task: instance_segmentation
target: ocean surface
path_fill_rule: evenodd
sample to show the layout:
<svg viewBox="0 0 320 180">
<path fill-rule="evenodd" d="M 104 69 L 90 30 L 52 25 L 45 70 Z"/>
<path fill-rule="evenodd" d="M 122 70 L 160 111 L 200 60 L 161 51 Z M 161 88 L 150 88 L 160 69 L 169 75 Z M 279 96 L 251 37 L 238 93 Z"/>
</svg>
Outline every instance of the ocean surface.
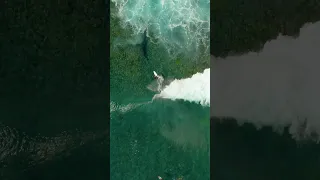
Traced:
<svg viewBox="0 0 320 180">
<path fill-rule="evenodd" d="M 157 179 L 158 175 L 165 179 L 177 179 L 183 177 L 183 179 L 209 179 L 210 175 L 209 169 L 210 143 L 209 145 L 210 107 L 201 105 L 197 102 L 190 102 L 183 100 L 161 99 L 153 99 L 155 95 L 160 93 L 152 90 L 157 84 L 152 72 L 152 57 L 147 61 L 141 56 L 137 59 L 139 62 L 139 71 L 135 71 L 136 66 L 132 63 L 129 63 L 130 59 L 123 59 L 122 63 L 118 63 L 119 61 L 111 59 L 111 80 L 110 125 L 110 165 L 111 179 Z M 170 73 L 170 71 L 162 63 L 157 71 Z M 171 71 L 172 76 L 181 77 L 177 72 Z M 135 77 L 134 73 L 142 74 Z M 122 64 L 132 64 L 132 65 L 123 66 Z M 130 73 L 134 75 L 126 75 Z"/>
<path fill-rule="evenodd" d="M 297 15 L 302 20 L 298 21 L 293 19 L 287 21 L 283 28 L 279 29 L 264 21 L 269 15 L 263 15 L 260 22 L 255 25 L 250 24 L 255 18 L 241 16 L 239 22 L 245 27 L 234 30 L 240 32 L 234 36 L 230 34 L 230 38 L 235 38 L 233 46 L 238 46 L 239 53 L 231 53 L 223 57 L 213 57 L 211 63 L 212 96 L 211 109 L 211 171 L 213 179 L 225 180 L 254 179 L 261 180 L 306 179 L 310 180 L 319 179 L 320 152 L 319 139 L 319 83 L 318 79 L 319 75 L 319 33 L 320 26 L 319 22 L 310 22 L 309 16 L 314 20 L 319 17 L 312 14 L 310 9 L 310 14 L 305 13 Z M 251 36 L 250 28 L 258 30 L 262 23 L 268 24 L 268 28 L 251 39 L 252 44 L 243 42 L 246 36 Z M 249 14 L 253 11 L 243 9 L 243 14 Z M 284 4 L 288 9 L 292 8 L 289 2 Z M 262 12 L 268 9 L 259 4 Z M 282 23 L 280 19 L 274 18 L 275 23 Z M 262 39 L 269 36 L 273 36 L 266 41 Z M 233 29 L 226 26 L 221 28 Z M 314 3 L 312 7 L 319 6 Z M 256 20 L 261 18 L 258 14 Z M 305 23 L 301 22 L 305 17 Z M 307 6 L 309 2 L 305 2 Z"/>
<path fill-rule="evenodd" d="M 76 2 L 72 1 L 20 3 L 10 2 L 1 2 L 0 29 L 1 35 L 0 64 L 0 180 L 33 180 L 108 179 L 109 175 L 109 137 L 108 118 L 109 114 L 108 76 L 108 60 L 106 37 L 106 8 L 104 2 L 87 3 L 80 1 Z"/>
<path fill-rule="evenodd" d="M 101 111 L 107 107 L 104 103 L 99 102 L 82 104 L 78 102 L 76 104 L 51 100 L 39 102 L 35 102 L 30 99 L 36 97 L 29 97 L 25 102 L 12 100 L 9 102 L 5 102 L 6 106 L 1 109 L 0 140 L 1 145 L 0 148 L 0 165 L 1 179 L 9 180 L 54 179 L 86 179 L 90 178 L 97 179 L 103 179 L 108 177 L 109 162 L 108 151 L 108 137 L 105 118 L 108 114 Z"/>
<path fill-rule="evenodd" d="M 211 155 L 212 177 L 218 179 L 230 180 L 237 179 L 259 179 L 263 180 L 274 179 L 278 180 L 285 179 L 306 179 L 310 180 L 317 179 L 319 176 L 318 168 L 320 163 L 319 160 L 320 156 L 319 152 L 320 148 L 319 145 L 311 141 L 297 142 L 293 139 L 286 128 L 283 134 L 280 134 L 273 131 L 272 127 L 264 127 L 258 130 L 251 124 L 245 124 L 240 127 L 235 119 L 226 119 L 222 122 L 217 119 L 212 119 L 211 138 L 211 142 L 212 146 L 211 151 Z"/>
<path fill-rule="evenodd" d="M 209 116 L 209 112 L 208 108 L 204 108 L 199 105 L 181 101 L 160 100 L 137 106 L 118 107 L 111 115 L 111 121 L 110 126 L 111 130 L 110 141 L 110 157 L 111 179 L 157 179 L 157 175 L 165 179 L 177 179 L 182 176 L 185 179 L 209 179 L 210 175 L 209 168 Z"/>
<path fill-rule="evenodd" d="M 159 1 L 131 1 L 125 4 L 125 1 L 112 0 L 111 32 L 110 89 L 110 164 L 111 180 L 130 179 L 157 179 L 160 175 L 164 180 L 169 179 L 200 180 L 210 178 L 210 145 L 209 140 L 210 130 L 210 109 L 208 104 L 202 103 L 209 99 L 209 76 L 205 76 L 204 69 L 209 68 L 209 52 L 205 53 L 205 49 L 209 49 L 209 1 L 203 0 L 198 2 L 190 1 L 163 2 Z M 165 78 L 161 91 L 166 93 L 161 94 L 157 89 L 158 85 L 154 77 L 153 70 Z M 187 17 L 182 14 L 189 9 L 190 15 L 198 18 Z M 202 86 L 207 88 L 204 94 Z M 176 86 L 169 85 L 174 81 Z M 198 76 L 192 76 L 198 72 Z M 161 98 L 153 98 L 157 95 Z M 183 80 L 190 77 L 190 80 Z M 195 82 L 196 78 L 201 79 Z M 172 87 L 164 90 L 168 86 Z"/>
</svg>

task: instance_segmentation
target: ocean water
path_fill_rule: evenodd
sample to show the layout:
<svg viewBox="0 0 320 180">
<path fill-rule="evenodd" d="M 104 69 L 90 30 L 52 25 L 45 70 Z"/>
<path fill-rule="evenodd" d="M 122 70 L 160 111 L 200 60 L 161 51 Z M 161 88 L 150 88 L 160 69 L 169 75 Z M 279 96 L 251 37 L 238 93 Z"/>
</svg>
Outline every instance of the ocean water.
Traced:
<svg viewBox="0 0 320 180">
<path fill-rule="evenodd" d="M 0 19 L 2 23 L 1 29 L 0 94 L 0 180 L 9 180 L 98 179 L 109 179 L 109 157 L 107 153 L 109 149 L 108 142 L 109 135 L 108 122 L 108 85 L 106 81 L 108 77 L 106 45 L 105 41 L 106 33 L 105 19 L 106 8 L 104 2 L 87 3 L 85 10 L 83 6 L 84 2 L 67 1 L 51 2 L 18 3 L 10 2 L 1 2 L 1 12 Z M 88 9 L 95 9 L 89 12 Z"/>
<path fill-rule="evenodd" d="M 172 102 L 169 100 L 161 100 L 136 107 L 127 108 L 125 111 L 115 111 L 111 116 L 110 157 L 111 179 L 157 179 L 157 175 L 165 179 L 170 179 L 182 177 L 185 179 L 208 179 L 210 174 L 209 169 L 209 112 L 208 108 L 204 108 L 199 105 L 180 101 Z"/>
<path fill-rule="evenodd" d="M 0 138 L 0 165 L 1 179 L 10 180 L 49 179 L 67 179 L 71 178 L 84 179 L 90 178 L 103 179 L 108 176 L 109 158 L 105 151 L 108 151 L 108 131 L 105 127 L 107 123 L 104 120 L 108 113 L 101 112 L 102 107 L 107 107 L 102 103 L 91 103 L 90 106 L 97 109 L 90 109 L 89 104 L 76 105 L 72 103 L 58 103 L 53 105 L 54 100 L 48 100 L 31 104 L 31 99 L 27 99 L 26 105 L 16 105 L 24 102 L 11 99 L 1 111 Z M 81 108 L 83 113 L 78 113 Z M 61 108 L 65 109 L 62 112 Z"/>
<path fill-rule="evenodd" d="M 283 134 L 275 133 L 272 128 L 266 126 L 258 130 L 251 124 L 245 124 L 240 127 L 235 119 L 226 119 L 222 122 L 217 119 L 212 119 L 213 122 L 211 130 L 211 142 L 212 146 L 211 155 L 212 177 L 218 179 L 224 179 L 228 180 L 237 179 L 262 179 L 260 180 L 274 179 L 278 180 L 285 179 L 317 179 L 319 176 L 318 165 L 319 167 L 319 145 L 311 141 L 299 142 L 295 141 L 288 132 L 288 128 L 285 129 Z"/>
<path fill-rule="evenodd" d="M 320 163 L 319 142 L 319 91 L 318 72 L 319 62 L 319 22 L 304 24 L 295 38 L 279 34 L 276 38 L 265 43 L 260 52 L 250 52 L 239 55 L 232 55 L 222 58 L 212 58 L 211 83 L 214 92 L 211 105 L 212 124 L 211 137 L 211 162 L 213 177 L 219 179 L 318 179 L 320 175 L 318 169 Z"/>
<path fill-rule="evenodd" d="M 177 179 L 182 176 L 185 179 L 209 179 L 210 175 L 209 169 L 209 157 L 210 147 L 209 140 L 210 110 L 208 106 L 202 105 L 198 102 L 190 102 L 184 99 L 154 98 L 159 93 L 151 91 L 149 87 L 154 85 L 155 81 L 153 77 L 152 71 L 148 71 L 141 78 L 133 79 L 129 82 L 124 80 L 120 86 L 120 81 L 117 76 L 111 76 L 111 80 L 116 88 L 112 88 L 111 92 L 110 115 L 110 165 L 111 179 L 157 179 L 157 175 L 165 179 Z M 148 68 L 147 63 L 144 67 Z M 128 67 L 128 71 L 132 67 Z"/>
<path fill-rule="evenodd" d="M 158 175 L 164 179 L 210 179 L 210 145 L 209 138 L 210 114 L 209 101 L 210 97 L 209 78 L 210 71 L 206 70 L 209 66 L 209 53 L 205 53 L 205 49 L 209 47 L 209 9 L 206 5 L 210 1 L 164 1 L 160 2 L 150 1 L 122 1 L 114 0 L 112 8 L 111 33 L 110 37 L 111 41 L 110 80 L 111 91 L 110 96 L 110 169 L 112 180 L 127 179 L 158 179 Z M 161 92 L 157 91 L 159 85 L 152 74 L 154 70 L 165 79 L 161 87 Z M 192 12 L 194 17 L 182 16 L 186 11 Z"/>
<path fill-rule="evenodd" d="M 175 56 L 182 53 L 185 55 L 190 56 L 201 53 L 209 54 L 210 40 L 209 34 L 210 34 L 210 0 L 201 0 L 197 1 L 191 0 L 163 0 L 159 1 L 145 0 L 136 0 L 132 1 L 120 0 L 112 0 L 114 8 L 114 15 L 121 19 L 120 23 L 122 27 L 133 29 L 131 33 L 135 36 L 134 39 L 127 40 L 127 43 L 136 43 L 142 40 L 141 35 L 145 33 L 148 37 L 148 40 L 152 42 L 163 46 L 166 52 L 172 56 Z"/>
</svg>

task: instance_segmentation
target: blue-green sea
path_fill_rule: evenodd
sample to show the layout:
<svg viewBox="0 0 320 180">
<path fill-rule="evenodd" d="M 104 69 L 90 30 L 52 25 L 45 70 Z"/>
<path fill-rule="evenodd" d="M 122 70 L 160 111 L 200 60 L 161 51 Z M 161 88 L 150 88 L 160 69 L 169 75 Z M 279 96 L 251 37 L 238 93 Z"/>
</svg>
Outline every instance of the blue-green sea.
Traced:
<svg viewBox="0 0 320 180">
<path fill-rule="evenodd" d="M 110 155 L 111 179 L 155 179 L 158 175 L 166 179 L 178 178 L 182 175 L 186 179 L 209 179 L 209 118 L 208 108 L 204 108 L 199 105 L 180 101 L 160 100 L 131 109 L 124 112 L 116 111 L 111 114 L 111 120 L 110 127 L 111 131 L 110 142 Z"/>
<path fill-rule="evenodd" d="M 159 176 L 166 180 L 171 179 L 198 180 L 209 179 L 210 175 L 210 112 L 209 107 L 181 100 L 161 99 L 152 100 L 157 93 L 147 88 L 150 84 L 154 83 L 153 70 L 167 79 L 175 79 L 188 78 L 197 72 L 201 72 L 210 66 L 209 53 L 205 53 L 205 48 L 196 46 L 201 40 L 196 38 L 187 42 L 192 29 L 184 29 L 179 26 L 173 30 L 169 28 L 170 23 L 176 23 L 180 22 L 191 23 L 178 14 L 174 14 L 174 6 L 165 5 L 161 6 L 160 2 L 148 1 L 137 1 L 131 2 L 123 7 L 120 15 L 121 1 L 114 0 L 111 8 L 110 41 L 111 53 L 110 66 L 110 155 L 111 180 L 144 179 L 156 180 Z M 193 9 L 202 12 L 201 18 L 209 21 L 209 9 L 204 5 L 210 1 L 201 1 L 198 8 Z M 207 33 L 202 32 L 203 38 L 207 38 L 203 43 L 209 42 L 208 29 Z M 198 27 L 194 27 L 198 23 L 194 23 L 193 30 L 201 27 L 204 32 L 205 23 Z M 156 29 L 155 23 L 163 28 Z M 130 18 L 132 23 L 125 23 Z M 186 0 L 186 4 L 191 3 Z M 174 20 L 175 16 L 179 19 Z M 142 29 L 148 26 L 146 30 Z M 140 3 L 145 4 L 143 7 Z"/>
</svg>

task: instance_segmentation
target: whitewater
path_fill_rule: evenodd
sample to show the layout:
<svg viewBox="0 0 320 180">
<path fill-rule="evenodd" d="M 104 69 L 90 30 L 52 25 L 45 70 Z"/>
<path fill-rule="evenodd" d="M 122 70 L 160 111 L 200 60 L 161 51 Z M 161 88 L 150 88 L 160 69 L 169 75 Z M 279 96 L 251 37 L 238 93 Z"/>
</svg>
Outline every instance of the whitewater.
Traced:
<svg viewBox="0 0 320 180">
<path fill-rule="evenodd" d="M 289 127 L 289 133 L 296 139 L 306 139 L 304 138 L 319 140 L 320 128 L 320 84 L 319 80 L 320 74 L 320 61 L 318 57 L 320 57 L 320 22 L 313 24 L 308 24 L 301 28 L 300 35 L 297 39 L 290 37 L 279 35 L 277 39 L 267 42 L 261 52 L 257 53 L 250 53 L 238 56 L 233 56 L 222 59 L 213 57 L 211 61 L 211 80 L 213 92 L 211 107 L 211 116 L 218 117 L 230 117 L 235 118 L 241 124 L 246 122 L 254 124 L 259 128 L 266 126 L 272 126 L 275 131 L 282 132 L 285 127 Z"/>
<path fill-rule="evenodd" d="M 145 33 L 150 41 L 154 43 L 163 45 L 171 56 L 174 56 L 180 53 L 188 53 L 189 55 L 196 54 L 199 49 L 203 49 L 209 54 L 210 38 L 210 0 L 163 0 L 159 1 L 149 0 L 111 0 L 114 4 L 117 10 L 112 14 L 120 19 L 121 19 L 121 24 L 123 28 L 127 28 L 132 30 L 132 38 L 135 40 Z M 130 38 L 128 41 L 132 41 Z"/>
<path fill-rule="evenodd" d="M 176 79 L 172 81 L 169 85 L 165 86 L 163 90 L 153 98 L 161 98 L 175 100 L 184 100 L 186 101 L 198 103 L 204 106 L 210 106 L 210 68 L 206 69 L 201 73 L 197 73 L 192 76 L 193 77 L 182 79 Z"/>
</svg>

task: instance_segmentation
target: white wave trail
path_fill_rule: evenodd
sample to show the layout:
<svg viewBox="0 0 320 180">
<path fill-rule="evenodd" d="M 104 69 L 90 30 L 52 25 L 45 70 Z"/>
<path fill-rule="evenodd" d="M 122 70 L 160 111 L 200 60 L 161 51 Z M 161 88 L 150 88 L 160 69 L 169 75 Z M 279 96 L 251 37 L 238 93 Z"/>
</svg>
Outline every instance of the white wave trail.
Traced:
<svg viewBox="0 0 320 180">
<path fill-rule="evenodd" d="M 135 109 L 143 105 L 151 103 L 151 101 L 140 103 L 130 103 L 126 105 L 120 105 L 116 103 L 111 101 L 110 104 L 110 113 L 117 112 L 126 113 Z"/>
<path fill-rule="evenodd" d="M 300 36 L 296 39 L 284 36 L 280 36 L 275 40 L 266 43 L 262 51 L 258 53 L 250 53 L 245 55 L 229 57 L 223 60 L 214 58 L 211 62 L 211 70 L 212 86 L 214 90 L 212 99 L 211 110 L 211 115 L 218 117 L 231 117 L 235 118 L 240 122 L 251 122 L 259 127 L 264 126 L 272 126 L 277 130 L 283 130 L 283 126 L 290 126 L 289 130 L 294 138 L 307 138 L 320 133 L 320 53 L 320 22 L 307 25 L 301 29 Z"/>
<path fill-rule="evenodd" d="M 192 102 L 196 102 L 199 103 L 204 106 L 210 106 L 210 69 L 208 68 L 209 69 L 205 69 L 203 73 L 197 73 L 192 76 L 192 77 L 184 79 L 177 79 L 173 81 L 167 86 L 158 94 L 154 97 L 157 98 L 162 98 L 174 100 L 180 99 Z"/>
</svg>

